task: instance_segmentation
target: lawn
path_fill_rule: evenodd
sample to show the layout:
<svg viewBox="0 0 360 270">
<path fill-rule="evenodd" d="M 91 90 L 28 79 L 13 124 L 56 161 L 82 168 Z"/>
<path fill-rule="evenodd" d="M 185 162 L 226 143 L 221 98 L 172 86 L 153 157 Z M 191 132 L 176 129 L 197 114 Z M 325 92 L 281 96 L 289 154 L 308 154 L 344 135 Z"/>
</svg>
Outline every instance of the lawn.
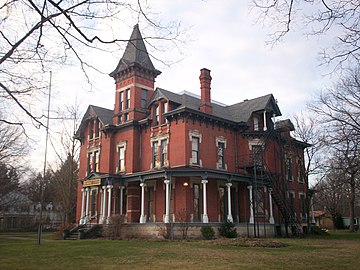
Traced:
<svg viewBox="0 0 360 270">
<path fill-rule="evenodd" d="M 329 236 L 313 237 L 298 239 L 265 239 L 255 240 L 262 244 L 272 243 L 281 244 L 280 247 L 247 247 L 239 246 L 238 243 L 244 243 L 244 240 L 187 241 L 105 240 L 89 240 L 71 241 L 55 240 L 49 235 L 44 237 L 43 244 L 39 246 L 36 243 L 36 235 L 20 234 L 15 237 L 6 237 L 0 233 L 0 269 L 134 269 L 231 269 L 280 269 L 284 268 L 299 269 L 359 269 L 360 261 L 360 233 L 334 232 Z"/>
</svg>

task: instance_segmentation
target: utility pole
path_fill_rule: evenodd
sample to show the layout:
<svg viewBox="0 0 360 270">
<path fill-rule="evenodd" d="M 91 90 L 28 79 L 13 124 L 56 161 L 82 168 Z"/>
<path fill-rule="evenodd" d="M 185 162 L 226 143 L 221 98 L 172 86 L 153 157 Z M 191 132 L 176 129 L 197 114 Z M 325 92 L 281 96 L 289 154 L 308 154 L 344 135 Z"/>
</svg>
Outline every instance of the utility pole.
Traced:
<svg viewBox="0 0 360 270">
<path fill-rule="evenodd" d="M 45 178 L 46 171 L 47 155 L 48 142 L 49 132 L 50 109 L 51 93 L 52 75 L 52 71 L 50 71 L 50 77 L 49 90 L 48 99 L 47 118 L 46 131 L 45 150 L 44 159 L 43 176 L 41 180 L 40 178 L 40 209 L 38 233 L 38 245 L 41 245 L 42 231 L 43 208 L 44 198 L 44 194 L 43 185 Z"/>
</svg>

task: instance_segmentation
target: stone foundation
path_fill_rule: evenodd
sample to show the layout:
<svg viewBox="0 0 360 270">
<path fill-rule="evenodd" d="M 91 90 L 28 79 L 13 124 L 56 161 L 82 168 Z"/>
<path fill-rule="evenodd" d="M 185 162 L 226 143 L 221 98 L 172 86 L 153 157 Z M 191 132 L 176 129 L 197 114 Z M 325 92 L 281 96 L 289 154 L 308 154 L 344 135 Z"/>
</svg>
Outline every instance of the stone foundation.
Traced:
<svg viewBox="0 0 360 270">
<path fill-rule="evenodd" d="M 183 239 L 183 232 L 185 228 L 179 223 L 172 223 L 167 225 L 163 223 L 148 223 L 144 224 L 134 223 L 126 223 L 121 225 L 121 238 L 124 239 L 138 238 L 155 239 L 164 239 L 168 238 L 179 239 Z M 244 224 L 236 224 L 235 227 L 239 236 L 242 237 L 254 237 L 254 235 L 259 237 L 275 237 L 275 226 L 271 224 L 260 224 L 254 227 L 254 224 L 242 223 Z M 219 223 L 210 223 L 206 224 L 200 223 L 192 223 L 188 225 L 187 236 L 188 239 L 198 239 L 202 238 L 201 233 L 201 228 L 206 225 L 210 226 L 214 229 L 216 237 L 220 236 L 219 235 L 218 228 L 222 225 Z"/>
</svg>

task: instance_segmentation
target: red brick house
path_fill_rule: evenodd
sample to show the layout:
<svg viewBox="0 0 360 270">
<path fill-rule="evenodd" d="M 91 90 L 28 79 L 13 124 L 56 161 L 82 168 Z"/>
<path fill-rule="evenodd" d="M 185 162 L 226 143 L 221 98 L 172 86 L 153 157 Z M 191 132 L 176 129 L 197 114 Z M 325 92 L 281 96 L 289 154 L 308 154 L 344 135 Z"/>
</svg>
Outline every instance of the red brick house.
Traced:
<svg viewBox="0 0 360 270">
<path fill-rule="evenodd" d="M 181 213 L 186 213 L 191 224 L 198 228 L 207 223 L 216 226 L 225 220 L 236 223 L 239 234 L 256 235 L 273 234 L 289 228 L 298 233 L 306 222 L 305 199 L 307 188 L 304 179 L 303 149 L 309 145 L 291 138 L 290 133 L 294 128 L 290 120 L 275 121 L 282 114 L 272 94 L 248 100 L 228 106 L 211 100 L 211 81 L 210 70 L 204 68 L 200 72 L 200 97 L 186 92 L 179 94 L 154 87 L 155 79 L 161 72 L 154 68 L 137 25 L 136 25 L 123 55 L 114 71 L 109 74 L 115 81 L 115 106 L 112 110 L 90 105 L 82 121 L 76 136 L 81 142 L 77 213 L 78 223 L 103 224 L 108 223 L 113 215 L 124 215 L 127 223 L 145 227 L 157 224 L 181 222 Z"/>
</svg>

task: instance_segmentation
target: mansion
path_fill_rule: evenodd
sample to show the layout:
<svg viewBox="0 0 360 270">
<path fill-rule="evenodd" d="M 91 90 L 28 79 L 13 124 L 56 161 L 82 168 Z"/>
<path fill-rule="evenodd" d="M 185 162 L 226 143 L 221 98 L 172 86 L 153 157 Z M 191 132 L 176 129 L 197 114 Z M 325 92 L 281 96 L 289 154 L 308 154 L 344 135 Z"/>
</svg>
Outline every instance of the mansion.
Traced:
<svg viewBox="0 0 360 270">
<path fill-rule="evenodd" d="M 188 92 L 176 93 L 154 86 L 156 77 L 162 73 L 153 66 L 138 27 L 135 25 L 127 46 L 116 68 L 110 75 L 115 81 L 115 104 L 113 110 L 92 105 L 88 107 L 76 135 L 81 144 L 77 207 L 77 221 L 81 224 L 109 224 L 114 215 L 123 215 L 128 229 L 140 236 L 156 236 L 156 226 L 172 223 L 174 227 L 186 219 L 195 232 L 206 224 L 216 227 L 226 220 L 234 223 L 240 236 L 270 236 L 288 233 L 301 233 L 307 223 L 306 198 L 308 189 L 304 171 L 304 149 L 310 145 L 290 137 L 294 127 L 290 120 L 277 120 L 281 113 L 276 100 L 272 94 L 254 98 L 230 105 L 224 105 L 211 99 L 211 71 L 205 68 L 200 70 L 199 85 L 199 96 Z"/>
</svg>

